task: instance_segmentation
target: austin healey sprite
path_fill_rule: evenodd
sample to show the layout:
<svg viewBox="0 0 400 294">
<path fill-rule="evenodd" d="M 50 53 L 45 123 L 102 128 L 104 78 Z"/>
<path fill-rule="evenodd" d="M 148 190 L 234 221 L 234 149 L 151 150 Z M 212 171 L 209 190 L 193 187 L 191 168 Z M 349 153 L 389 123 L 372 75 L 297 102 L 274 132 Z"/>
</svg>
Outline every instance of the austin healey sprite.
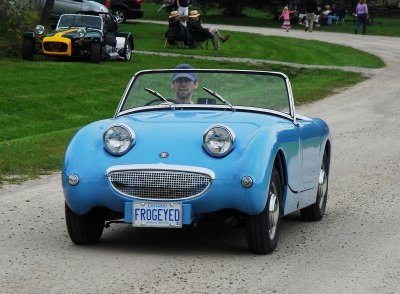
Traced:
<svg viewBox="0 0 400 294">
<path fill-rule="evenodd" d="M 62 171 L 62 182 L 65 199 L 66 224 L 71 240 L 77 244 L 91 244 L 99 241 L 104 228 L 111 223 L 124 223 L 137 228 L 156 228 L 177 229 L 197 223 L 211 215 L 221 215 L 245 221 L 247 242 L 250 251 L 256 254 L 267 254 L 275 250 L 278 244 L 282 217 L 298 210 L 305 220 L 318 221 L 324 216 L 327 200 L 331 152 L 331 140 L 328 126 L 323 120 L 296 114 L 293 95 L 288 77 L 284 73 L 263 71 L 194 69 L 188 65 L 181 65 L 171 70 L 144 70 L 135 74 L 129 82 L 113 117 L 92 123 L 79 130 L 71 140 L 65 154 Z"/>
</svg>

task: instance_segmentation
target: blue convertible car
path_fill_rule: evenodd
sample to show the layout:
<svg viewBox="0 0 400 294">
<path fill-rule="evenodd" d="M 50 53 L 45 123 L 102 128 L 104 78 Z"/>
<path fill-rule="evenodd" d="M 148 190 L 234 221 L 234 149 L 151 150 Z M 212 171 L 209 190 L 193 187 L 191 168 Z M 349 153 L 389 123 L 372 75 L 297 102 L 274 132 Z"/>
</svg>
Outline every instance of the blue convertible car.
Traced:
<svg viewBox="0 0 400 294">
<path fill-rule="evenodd" d="M 190 225 L 210 215 L 222 215 L 246 220 L 247 240 L 250 251 L 257 254 L 271 253 L 277 247 L 282 216 L 299 210 L 305 220 L 318 220 L 323 217 L 327 201 L 328 181 L 331 153 L 331 140 L 327 124 L 321 119 L 307 117 L 296 114 L 291 87 L 288 77 L 282 73 L 262 71 L 193 69 L 190 65 L 182 64 L 175 69 L 139 71 L 129 82 L 113 118 L 94 122 L 80 129 L 72 139 L 66 151 L 62 171 L 62 181 L 65 198 L 66 223 L 71 240 L 77 244 L 88 244 L 98 242 L 104 229 L 110 222 L 123 222 L 136 227 L 151 227 L 180 228 L 184 225 Z"/>
</svg>

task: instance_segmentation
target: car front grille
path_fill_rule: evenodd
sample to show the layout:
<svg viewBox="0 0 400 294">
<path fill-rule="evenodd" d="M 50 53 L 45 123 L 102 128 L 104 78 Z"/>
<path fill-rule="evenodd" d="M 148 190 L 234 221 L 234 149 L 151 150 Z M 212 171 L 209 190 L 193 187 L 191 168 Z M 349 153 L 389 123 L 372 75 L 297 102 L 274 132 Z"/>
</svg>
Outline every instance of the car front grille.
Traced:
<svg viewBox="0 0 400 294">
<path fill-rule="evenodd" d="M 128 196 L 146 199 L 157 200 L 172 200 L 192 198 L 201 194 L 208 189 L 211 184 L 212 180 L 208 175 L 198 173 L 177 171 L 157 171 L 135 170 L 127 170 L 123 171 L 116 171 L 109 174 L 108 177 L 111 184 L 117 191 Z"/>
<path fill-rule="evenodd" d="M 48 52 L 67 52 L 68 46 L 66 43 L 58 42 L 44 42 L 44 50 Z"/>
</svg>

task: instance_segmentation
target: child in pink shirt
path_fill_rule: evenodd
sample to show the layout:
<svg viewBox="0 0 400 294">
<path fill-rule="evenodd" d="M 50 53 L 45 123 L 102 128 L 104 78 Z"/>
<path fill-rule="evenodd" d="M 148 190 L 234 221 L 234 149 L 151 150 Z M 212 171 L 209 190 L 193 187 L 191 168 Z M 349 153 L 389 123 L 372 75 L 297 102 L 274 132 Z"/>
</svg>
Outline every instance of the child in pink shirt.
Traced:
<svg viewBox="0 0 400 294">
<path fill-rule="evenodd" d="M 290 19 L 290 14 L 295 12 L 288 9 L 288 7 L 284 7 L 282 12 L 279 18 L 280 20 L 282 17 L 284 21 L 282 26 L 283 30 L 284 28 L 288 33 L 291 28 Z"/>
</svg>

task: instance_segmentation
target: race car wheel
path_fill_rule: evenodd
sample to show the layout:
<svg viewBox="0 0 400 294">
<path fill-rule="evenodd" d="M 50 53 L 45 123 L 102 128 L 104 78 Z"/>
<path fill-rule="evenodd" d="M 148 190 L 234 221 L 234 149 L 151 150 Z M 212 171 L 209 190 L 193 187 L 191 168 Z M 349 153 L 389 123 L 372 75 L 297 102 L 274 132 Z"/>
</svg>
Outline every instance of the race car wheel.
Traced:
<svg viewBox="0 0 400 294">
<path fill-rule="evenodd" d="M 24 39 L 23 44 L 23 59 L 28 60 L 33 60 L 34 50 L 34 40 L 32 39 Z"/>
<path fill-rule="evenodd" d="M 99 63 L 101 62 L 102 52 L 101 44 L 99 43 L 93 43 L 91 47 L 91 51 L 90 60 L 92 63 Z"/>
<path fill-rule="evenodd" d="M 125 40 L 124 51 L 124 56 L 123 56 L 126 61 L 130 61 L 132 53 L 131 45 L 128 39 Z"/>
<path fill-rule="evenodd" d="M 117 7 L 119 8 L 114 8 L 112 9 L 113 13 L 113 16 L 115 20 L 118 24 L 126 22 L 126 16 L 127 14 L 125 9 L 123 8 Z"/>
<path fill-rule="evenodd" d="M 256 254 L 267 254 L 273 252 L 276 248 L 278 244 L 281 222 L 281 204 L 283 191 L 279 174 L 276 168 L 274 167 L 271 174 L 270 184 L 269 185 L 268 198 L 264 209 L 260 214 L 248 216 L 247 225 L 247 240 L 250 251 Z"/>
<path fill-rule="evenodd" d="M 328 156 L 325 150 L 324 153 L 319 175 L 318 189 L 317 191 L 316 202 L 312 205 L 308 207 L 301 209 L 300 212 L 302 219 L 309 221 L 316 221 L 320 220 L 324 216 L 327 202 L 328 186 Z"/>
<path fill-rule="evenodd" d="M 103 210 L 100 208 L 96 208 L 90 211 L 89 213 L 82 215 L 75 214 L 68 206 L 65 202 L 65 213 L 67 229 L 71 240 L 78 245 L 83 245 L 92 244 L 98 242 L 100 239 L 104 228 L 105 218 Z"/>
</svg>

